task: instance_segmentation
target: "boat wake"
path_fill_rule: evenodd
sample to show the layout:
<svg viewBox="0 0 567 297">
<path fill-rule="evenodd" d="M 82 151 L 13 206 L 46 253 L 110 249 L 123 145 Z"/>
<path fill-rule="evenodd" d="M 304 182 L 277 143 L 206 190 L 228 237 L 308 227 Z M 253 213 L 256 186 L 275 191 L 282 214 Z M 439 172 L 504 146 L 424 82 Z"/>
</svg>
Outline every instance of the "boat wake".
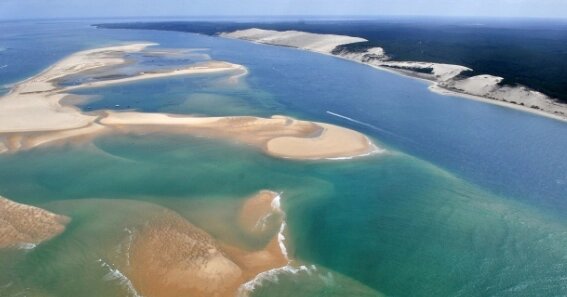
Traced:
<svg viewBox="0 0 567 297">
<path fill-rule="evenodd" d="M 346 120 L 366 127 L 392 136 L 406 140 L 411 142 L 415 142 L 414 141 L 406 137 L 401 136 L 397 134 L 384 129 L 378 127 L 369 123 L 364 122 L 342 115 L 334 112 L 328 111 L 326 111 L 327 114 L 335 116 Z"/>
<path fill-rule="evenodd" d="M 360 121 L 343 115 L 329 111 L 326 111 L 326 113 L 340 118 L 345 119 L 352 122 L 356 123 L 375 130 L 387 133 L 392 133 L 377 127 L 371 124 Z"/>
<path fill-rule="evenodd" d="M 249 297 L 252 292 L 258 287 L 262 286 L 265 281 L 274 283 L 278 282 L 278 277 L 283 274 L 296 274 L 302 272 L 311 273 L 317 270 L 316 265 L 307 266 L 303 265 L 295 267 L 290 264 L 282 267 L 276 268 L 262 272 L 250 281 L 243 284 L 239 289 L 236 296 L 239 297 Z"/>
</svg>

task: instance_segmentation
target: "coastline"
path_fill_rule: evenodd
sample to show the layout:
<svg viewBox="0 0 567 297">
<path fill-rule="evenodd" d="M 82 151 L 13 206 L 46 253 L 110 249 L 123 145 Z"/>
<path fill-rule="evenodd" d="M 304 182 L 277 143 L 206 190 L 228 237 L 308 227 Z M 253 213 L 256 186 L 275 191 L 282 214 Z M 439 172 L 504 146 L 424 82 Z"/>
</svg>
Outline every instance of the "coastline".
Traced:
<svg viewBox="0 0 567 297">
<path fill-rule="evenodd" d="M 402 76 L 425 81 L 430 84 L 429 90 L 438 94 L 446 96 L 454 96 L 510 108 L 560 121 L 567 122 L 567 104 L 558 103 L 542 94 L 522 86 L 514 87 L 498 87 L 497 84 L 480 86 L 486 88 L 492 88 L 485 96 L 474 93 L 481 91 L 471 87 L 471 92 L 462 91 L 455 88 L 447 87 L 451 84 L 458 83 L 468 80 L 455 80 L 461 73 L 472 69 L 458 65 L 432 63 L 428 62 L 391 61 L 382 48 L 374 47 L 360 53 L 350 52 L 336 52 L 336 48 L 330 51 L 313 50 L 300 44 L 309 44 L 309 40 L 296 41 L 297 36 L 290 37 L 289 34 L 294 32 L 305 33 L 297 31 L 278 31 L 253 28 L 231 32 L 222 32 L 218 34 L 219 37 L 242 40 L 259 44 L 275 46 L 283 46 L 321 54 L 369 66 L 376 69 Z M 328 38 L 327 43 L 338 44 L 337 47 L 361 41 L 353 40 L 341 43 L 342 38 L 358 38 L 350 36 L 342 36 L 341 40 L 335 40 L 336 35 L 308 33 L 308 36 L 318 36 L 318 39 Z M 522 100 L 506 98 L 521 91 L 526 92 L 540 98 L 526 98 L 527 101 L 535 101 L 538 105 L 529 106 L 525 104 L 511 103 Z M 486 75 L 477 75 L 468 79 L 474 79 L 479 77 L 492 79 L 500 82 L 502 78 Z M 544 106 L 557 105 L 558 110 L 545 110 Z M 491 93 L 505 98 L 499 99 L 487 96 Z M 415 70 L 430 70 L 432 74 L 425 74 Z M 258 38 L 259 31 L 263 31 L 262 38 Z M 361 42 L 367 42 L 366 38 Z"/>
<path fill-rule="evenodd" d="M 62 87 L 58 86 L 58 80 L 69 75 L 80 74 L 118 66 L 127 63 L 123 56 L 127 53 L 142 51 L 156 43 L 140 43 L 94 49 L 78 52 L 63 59 L 36 75 L 14 85 L 7 95 L 0 97 L 0 153 L 15 152 L 24 149 L 30 149 L 44 144 L 88 140 L 100 135 L 112 133 L 146 133 L 150 131 L 195 135 L 225 139 L 231 139 L 257 147 L 267 154 L 276 157 L 302 160 L 309 159 L 344 159 L 367 155 L 377 150 L 370 140 L 359 132 L 333 125 L 299 120 L 283 116 L 274 116 L 267 118 L 244 116 L 210 117 L 200 117 L 159 113 L 148 113 L 129 111 L 121 112 L 110 110 L 103 110 L 86 114 L 70 103 L 63 105 L 62 100 L 72 95 L 70 91 L 85 88 L 94 88 L 143 80 L 183 75 L 219 73 L 224 72 L 236 72 L 228 78 L 228 82 L 235 82 L 249 72 L 244 66 L 222 61 L 209 61 L 167 71 L 141 72 L 132 76 L 86 83 L 74 86 Z"/>
</svg>

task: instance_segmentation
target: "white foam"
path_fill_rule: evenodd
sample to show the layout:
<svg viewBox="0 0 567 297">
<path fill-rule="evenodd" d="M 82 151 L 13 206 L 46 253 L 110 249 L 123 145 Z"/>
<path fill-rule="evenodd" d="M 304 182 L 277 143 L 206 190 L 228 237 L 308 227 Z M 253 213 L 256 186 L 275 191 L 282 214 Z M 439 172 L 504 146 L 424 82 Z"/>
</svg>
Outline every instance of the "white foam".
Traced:
<svg viewBox="0 0 567 297">
<path fill-rule="evenodd" d="M 250 293 L 254 291 L 257 287 L 261 286 L 266 281 L 277 283 L 279 280 L 278 276 L 285 273 L 292 274 L 296 274 L 300 272 L 305 272 L 309 274 L 317 270 L 314 264 L 309 267 L 302 265 L 298 267 L 294 267 L 288 264 L 288 265 L 278 268 L 276 268 L 262 272 L 253 279 L 239 287 L 236 297 L 248 297 Z"/>
<path fill-rule="evenodd" d="M 267 227 L 267 223 L 269 219 L 272 215 L 272 213 L 268 213 L 260 218 L 256 223 L 253 228 L 253 230 L 256 230 L 265 231 L 266 227 Z"/>
<path fill-rule="evenodd" d="M 128 228 L 125 228 L 124 231 L 126 231 L 128 234 L 128 238 L 126 244 L 127 244 L 125 253 L 126 255 L 126 261 L 128 266 L 130 266 L 130 249 L 133 241 L 134 235 L 132 231 Z"/>
<path fill-rule="evenodd" d="M 97 261 L 102 264 L 100 265 L 110 271 L 102 278 L 106 281 L 112 281 L 116 280 L 117 281 L 123 286 L 127 288 L 127 289 L 133 297 L 144 297 L 138 293 L 135 289 L 131 281 L 119 270 L 101 259 Z"/>
<path fill-rule="evenodd" d="M 316 265 L 307 266 L 303 265 L 299 266 L 294 266 L 288 256 L 287 249 L 285 244 L 286 214 L 281 207 L 281 202 L 283 191 L 273 198 L 271 205 L 273 211 L 282 214 L 282 222 L 277 237 L 281 253 L 288 262 L 286 265 L 278 268 L 274 268 L 260 273 L 251 280 L 241 285 L 238 290 L 236 297 L 246 297 L 258 287 L 262 285 L 264 281 L 277 282 L 278 280 L 278 276 L 285 273 L 292 274 L 296 274 L 300 272 L 305 272 L 310 275 L 317 270 Z"/>
<path fill-rule="evenodd" d="M 328 111 L 326 111 L 326 113 L 346 120 L 356 123 L 361 125 L 384 133 L 388 134 L 408 141 L 415 142 L 409 138 L 408 138 L 380 128 L 369 123 L 364 122 L 342 115 L 334 112 Z M 386 150 L 382 150 L 383 153 Z M 381 150 L 381 149 L 376 148 L 376 149 Z"/>
<path fill-rule="evenodd" d="M 286 246 L 285 245 L 285 239 L 284 233 L 286 225 L 285 221 L 281 223 L 280 229 L 278 235 L 278 241 L 280 249 L 282 254 L 289 263 L 289 260 Z"/>
<path fill-rule="evenodd" d="M 35 248 L 36 246 L 37 248 L 37 244 L 31 243 L 22 243 L 18 245 L 18 249 L 26 250 L 30 250 Z"/>
<path fill-rule="evenodd" d="M 329 111 L 326 111 L 326 113 L 334 116 L 339 117 L 358 124 L 365 126 L 369 128 L 387 133 L 392 133 L 387 131 L 386 131 L 371 124 L 360 121 L 343 115 Z"/>
<path fill-rule="evenodd" d="M 289 260 L 286 246 L 285 245 L 285 239 L 286 239 L 284 234 L 286 226 L 286 215 L 284 211 L 282 210 L 281 205 L 281 198 L 283 194 L 283 192 L 282 192 L 272 199 L 271 206 L 273 210 L 274 211 L 280 213 L 282 216 L 282 221 L 277 237 L 280 250 L 282 254 L 289 263 Z"/>
</svg>

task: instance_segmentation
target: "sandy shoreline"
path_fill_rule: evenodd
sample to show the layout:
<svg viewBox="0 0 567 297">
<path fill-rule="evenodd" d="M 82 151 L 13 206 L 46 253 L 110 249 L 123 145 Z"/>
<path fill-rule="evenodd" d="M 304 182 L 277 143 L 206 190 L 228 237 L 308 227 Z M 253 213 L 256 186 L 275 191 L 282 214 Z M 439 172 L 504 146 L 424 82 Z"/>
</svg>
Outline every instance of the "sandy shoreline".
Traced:
<svg viewBox="0 0 567 297">
<path fill-rule="evenodd" d="M 366 155 L 375 149 L 370 140 L 358 132 L 332 125 L 296 120 L 292 118 L 280 116 L 265 118 L 243 116 L 235 117 L 198 117 L 152 113 L 105 111 L 86 114 L 73 105 L 64 105 L 60 102 L 70 95 L 70 91 L 85 88 L 93 88 L 142 80 L 184 75 L 218 73 L 222 72 L 234 73 L 228 81 L 235 81 L 248 73 L 244 66 L 220 61 L 209 61 L 183 68 L 168 71 L 144 72 L 130 77 L 85 83 L 77 86 L 61 87 L 57 86 L 57 80 L 69 75 L 98 70 L 127 63 L 123 57 L 125 53 L 139 52 L 155 44 L 149 43 L 141 43 L 88 50 L 76 53 L 58 62 L 35 76 L 16 84 L 8 94 L 0 98 L 0 152 L 14 152 L 50 143 L 89 139 L 104 134 L 134 131 L 140 133 L 146 130 L 233 139 L 258 147 L 271 156 L 299 159 L 345 158 Z"/>
<path fill-rule="evenodd" d="M 479 75 L 464 79 L 458 78 L 461 73 L 472 69 L 458 65 L 424 62 L 402 61 L 391 61 L 382 48 L 376 47 L 370 48 L 363 52 L 336 51 L 338 46 L 359 42 L 366 42 L 368 40 L 356 37 L 326 34 L 318 34 L 295 31 L 278 31 L 253 28 L 250 29 L 219 33 L 221 37 L 244 40 L 261 44 L 290 47 L 331 56 L 363 64 L 377 69 L 404 76 L 424 80 L 431 84 L 429 89 L 439 94 L 460 97 L 511 108 L 562 121 L 567 121 L 567 104 L 560 103 L 548 97 L 541 93 L 522 86 L 504 86 L 498 85 L 504 78 L 488 75 Z M 323 42 L 325 46 L 314 47 Z"/>
</svg>

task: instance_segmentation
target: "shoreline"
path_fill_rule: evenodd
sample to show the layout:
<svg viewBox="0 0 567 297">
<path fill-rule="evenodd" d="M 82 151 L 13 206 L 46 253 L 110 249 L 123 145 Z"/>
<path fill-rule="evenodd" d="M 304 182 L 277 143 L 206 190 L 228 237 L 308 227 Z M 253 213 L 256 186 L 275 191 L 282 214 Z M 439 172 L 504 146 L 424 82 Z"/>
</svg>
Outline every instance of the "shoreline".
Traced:
<svg viewBox="0 0 567 297">
<path fill-rule="evenodd" d="M 70 102 L 62 102 L 70 96 L 78 96 L 69 91 L 85 88 L 94 88 L 143 80 L 183 75 L 236 72 L 226 80 L 236 82 L 249 72 L 244 66 L 222 61 L 208 61 L 168 71 L 143 72 L 127 77 L 92 82 L 66 87 L 57 85 L 58 80 L 69 75 L 90 73 L 122 65 L 129 62 L 123 57 L 128 53 L 142 51 L 156 43 L 138 43 L 80 51 L 60 60 L 38 74 L 15 84 L 7 95 L 0 97 L 0 153 L 15 152 L 47 144 L 80 140 L 89 140 L 102 134 L 158 131 L 159 132 L 202 136 L 234 140 L 257 147 L 267 154 L 276 157 L 302 160 L 321 159 L 343 159 L 367 155 L 377 150 L 370 140 L 361 133 L 334 125 L 299 120 L 283 116 L 275 116 L 264 118 L 247 116 L 201 117 L 174 114 L 107 110 L 85 113 Z"/>
<path fill-rule="evenodd" d="M 298 31 L 279 31 L 250 28 L 252 29 L 239 30 L 232 32 L 221 32 L 216 36 L 232 39 L 245 41 L 263 45 L 285 47 L 321 54 L 357 63 L 404 77 L 425 81 L 429 83 L 429 90 L 440 95 L 447 96 L 454 96 L 496 105 L 530 113 L 536 115 L 563 122 L 567 122 L 567 104 L 559 108 L 565 109 L 564 116 L 551 111 L 546 111 L 541 108 L 537 109 L 503 100 L 493 98 L 469 93 L 445 87 L 441 84 L 455 81 L 451 80 L 469 68 L 459 65 L 441 64 L 429 62 L 393 61 L 389 61 L 387 56 L 381 48 L 371 48 L 364 52 L 358 53 L 354 52 L 336 53 L 332 51 L 318 51 L 292 44 L 285 44 L 281 39 L 277 43 L 273 43 L 269 40 L 255 39 L 258 31 L 263 31 L 265 36 L 268 32 L 276 35 L 291 32 L 295 32 L 306 33 Z M 449 68 L 449 72 L 438 75 L 442 80 L 431 79 L 425 74 L 412 70 L 412 67 L 422 69 L 426 69 L 431 66 L 443 68 L 441 67 Z M 327 34 L 308 33 L 311 35 L 316 35 L 332 39 L 335 35 Z M 552 98 L 547 98 L 548 102 L 540 102 L 540 104 L 551 104 L 555 103 L 561 105 L 561 103 L 556 103 Z M 339 43 L 339 46 L 349 44 L 354 42 Z M 365 62 L 366 55 L 372 58 Z M 530 90 L 526 88 L 525 90 L 529 92 L 541 93 Z M 378 57 L 372 52 L 380 52 Z M 247 36 L 247 31 L 254 32 Z M 398 64 L 405 66 L 396 68 Z M 349 36 L 341 36 L 345 37 L 358 38 Z M 455 82 L 460 82 L 464 80 L 458 80 Z M 368 42 L 365 38 L 363 42 Z M 378 64 L 371 63 L 376 61 Z M 270 37 L 272 40 L 276 37 Z M 293 40 L 289 43 L 297 41 Z"/>
</svg>

